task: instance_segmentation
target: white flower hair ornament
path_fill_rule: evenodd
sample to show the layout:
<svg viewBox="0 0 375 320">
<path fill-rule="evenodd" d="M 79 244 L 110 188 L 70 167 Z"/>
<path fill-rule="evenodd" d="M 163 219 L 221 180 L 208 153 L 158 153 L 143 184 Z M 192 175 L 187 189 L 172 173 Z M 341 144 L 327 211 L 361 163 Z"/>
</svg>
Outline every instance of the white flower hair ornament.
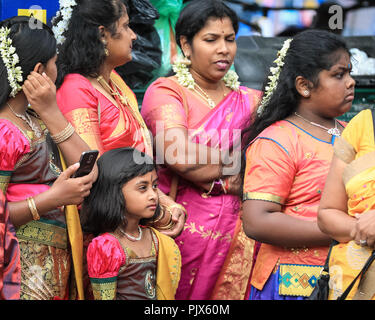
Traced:
<svg viewBox="0 0 375 320">
<path fill-rule="evenodd" d="M 9 96 L 14 97 L 22 88 L 21 83 L 23 82 L 22 71 L 21 67 L 16 65 L 19 63 L 19 58 L 16 52 L 16 48 L 12 46 L 12 39 L 8 37 L 11 30 L 5 27 L 0 27 L 0 54 L 4 64 L 7 70 L 8 77 L 8 81 L 11 88 L 11 92 Z"/>
<path fill-rule="evenodd" d="M 182 55 L 178 55 L 178 56 L 172 66 L 173 70 L 176 74 L 179 84 L 190 89 L 194 89 L 195 85 L 195 81 L 188 68 L 186 64 L 186 58 Z M 225 86 L 235 91 L 238 91 L 240 85 L 239 78 L 236 72 L 230 69 L 225 75 L 222 80 L 224 80 Z"/>
<path fill-rule="evenodd" d="M 272 75 L 268 76 L 269 81 L 268 82 L 265 88 L 265 92 L 262 98 L 261 103 L 257 110 L 258 115 L 260 115 L 263 111 L 265 107 L 268 103 L 274 91 L 277 86 L 280 73 L 282 68 L 284 64 L 284 59 L 289 48 L 291 43 L 292 39 L 289 39 L 285 40 L 282 47 L 278 52 L 278 56 L 276 60 L 273 60 L 277 67 L 270 67 L 270 72 L 271 70 Z"/>
<path fill-rule="evenodd" d="M 61 45 L 66 39 L 63 33 L 68 29 L 69 21 L 71 17 L 73 11 L 73 7 L 77 5 L 77 3 L 73 0 L 59 0 L 60 8 L 57 12 L 55 17 L 51 20 L 53 24 L 56 18 L 57 19 L 61 17 L 61 20 L 55 25 L 52 28 L 54 34 L 58 45 Z"/>
</svg>

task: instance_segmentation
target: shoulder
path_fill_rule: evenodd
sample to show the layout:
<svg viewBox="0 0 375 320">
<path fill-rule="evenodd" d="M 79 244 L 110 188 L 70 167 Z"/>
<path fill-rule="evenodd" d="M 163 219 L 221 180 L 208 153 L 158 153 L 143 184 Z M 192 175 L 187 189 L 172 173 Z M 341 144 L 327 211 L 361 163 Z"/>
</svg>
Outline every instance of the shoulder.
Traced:
<svg viewBox="0 0 375 320">
<path fill-rule="evenodd" d="M 66 75 L 62 84 L 58 90 L 57 91 L 57 97 L 61 99 L 61 95 L 74 97 L 77 93 L 77 92 L 82 91 L 90 94 L 95 96 L 97 95 L 97 91 L 92 85 L 90 81 L 85 77 L 79 74 L 70 74 Z"/>
<path fill-rule="evenodd" d="M 263 93 L 262 92 L 262 91 L 248 87 L 244 86 L 240 86 L 239 88 L 243 93 L 248 94 L 252 96 L 254 96 L 258 98 L 259 99 L 260 99 Z"/>
<path fill-rule="evenodd" d="M 113 276 L 125 262 L 125 255 L 119 242 L 115 237 L 108 233 L 106 233 L 94 238 L 89 245 L 87 251 L 87 257 L 88 269 L 90 277 L 94 277 Z"/>
<path fill-rule="evenodd" d="M 4 151 L 9 152 L 25 152 L 29 151 L 30 147 L 30 143 L 24 135 L 19 128 L 10 121 L 6 119 L 0 119 L 0 137 L 1 135 L 0 149 L 3 153 Z"/>
<path fill-rule="evenodd" d="M 146 94 L 150 94 L 150 92 L 154 92 L 157 90 L 162 90 L 179 91 L 182 89 L 180 85 L 176 82 L 178 81 L 173 80 L 173 77 L 161 77 L 152 82 L 151 85 L 147 88 L 146 93 Z"/>
<path fill-rule="evenodd" d="M 271 125 L 262 131 L 252 142 L 249 147 L 253 144 L 272 144 L 276 145 L 287 154 L 290 155 L 290 150 L 293 145 L 293 141 L 296 141 L 296 129 L 291 124 L 284 120 L 281 120 Z"/>
</svg>

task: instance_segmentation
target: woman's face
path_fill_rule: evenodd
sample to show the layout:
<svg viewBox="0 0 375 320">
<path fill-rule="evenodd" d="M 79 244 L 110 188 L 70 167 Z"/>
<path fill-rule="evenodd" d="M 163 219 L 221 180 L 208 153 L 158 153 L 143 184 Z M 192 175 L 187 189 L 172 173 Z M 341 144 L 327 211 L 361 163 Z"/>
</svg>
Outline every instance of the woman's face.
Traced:
<svg viewBox="0 0 375 320">
<path fill-rule="evenodd" d="M 229 17 L 221 18 L 212 18 L 214 17 L 208 19 L 204 27 L 194 36 L 191 47 L 185 40 L 182 44 L 182 48 L 186 56 L 190 57 L 191 63 L 191 73 L 196 73 L 207 81 L 216 82 L 222 79 L 233 63 L 237 49 L 235 38 L 235 32 L 231 21 Z"/>
<path fill-rule="evenodd" d="M 105 33 L 105 38 L 107 42 L 106 48 L 108 49 L 109 55 L 107 58 L 108 61 L 115 66 L 120 66 L 132 60 L 132 46 L 133 42 L 137 37 L 129 25 L 129 18 L 127 13 L 125 12 L 123 16 L 117 21 L 116 26 L 116 31 L 115 35 L 111 35 L 107 30 Z"/>
<path fill-rule="evenodd" d="M 354 96 L 355 80 L 350 76 L 351 66 L 350 58 L 347 52 L 342 51 L 339 55 L 338 59 L 329 70 L 322 70 L 319 74 L 319 85 L 311 91 L 310 102 L 320 113 L 330 117 L 335 117 L 340 116 L 350 110 Z"/>
</svg>

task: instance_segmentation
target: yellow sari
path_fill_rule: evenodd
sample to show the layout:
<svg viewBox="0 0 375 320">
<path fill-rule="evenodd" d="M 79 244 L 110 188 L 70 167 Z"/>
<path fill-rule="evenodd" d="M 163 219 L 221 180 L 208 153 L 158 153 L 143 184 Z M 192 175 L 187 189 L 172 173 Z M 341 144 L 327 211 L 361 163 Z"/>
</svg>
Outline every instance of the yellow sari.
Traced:
<svg viewBox="0 0 375 320">
<path fill-rule="evenodd" d="M 351 120 L 334 146 L 335 155 L 347 164 L 343 174 L 343 180 L 348 198 L 348 214 L 353 217 L 356 214 L 361 214 L 367 211 L 375 208 L 375 196 L 374 192 L 375 174 L 375 154 L 374 131 L 371 110 L 367 109 L 362 111 Z M 346 289 L 359 273 L 372 252 L 371 248 L 358 246 L 353 240 L 347 243 L 341 243 L 333 247 L 331 254 L 329 265 L 330 266 L 329 299 L 337 299 Z M 348 295 L 347 299 L 352 299 L 358 288 L 358 280 Z"/>
</svg>

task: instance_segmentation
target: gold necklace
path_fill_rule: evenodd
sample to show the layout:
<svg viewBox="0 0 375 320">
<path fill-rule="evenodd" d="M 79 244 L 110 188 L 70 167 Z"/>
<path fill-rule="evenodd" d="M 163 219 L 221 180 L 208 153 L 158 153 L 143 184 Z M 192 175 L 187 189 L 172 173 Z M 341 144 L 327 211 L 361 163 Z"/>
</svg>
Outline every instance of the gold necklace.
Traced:
<svg viewBox="0 0 375 320">
<path fill-rule="evenodd" d="M 193 90 L 201 97 L 205 100 L 206 100 L 210 108 L 213 109 L 216 105 L 212 98 L 211 98 L 195 81 Z M 199 92 L 196 88 L 197 87 L 202 93 Z M 223 92 L 223 96 L 225 97 L 225 95 Z M 203 96 L 202 94 L 203 92 Z"/>
<path fill-rule="evenodd" d="M 23 115 L 15 112 L 14 110 L 8 102 L 6 102 L 7 105 L 11 111 L 14 115 L 22 120 L 27 123 L 27 124 L 31 129 L 34 133 L 37 138 L 39 138 L 41 137 L 41 133 L 38 127 L 35 125 L 30 116 L 27 112 Z"/>
<path fill-rule="evenodd" d="M 121 103 L 126 106 L 140 126 L 141 128 L 142 134 L 145 140 L 145 142 L 148 146 L 149 149 L 151 145 L 152 145 L 150 136 L 148 130 L 148 129 L 139 111 L 137 106 L 135 106 L 131 103 L 127 97 L 119 93 L 119 90 L 116 84 L 112 81 L 113 84 L 116 90 L 116 91 L 112 89 L 112 88 L 107 82 L 104 78 L 104 77 L 100 75 L 97 79 L 98 83 L 110 94 L 113 96 L 118 97 Z"/>
</svg>

